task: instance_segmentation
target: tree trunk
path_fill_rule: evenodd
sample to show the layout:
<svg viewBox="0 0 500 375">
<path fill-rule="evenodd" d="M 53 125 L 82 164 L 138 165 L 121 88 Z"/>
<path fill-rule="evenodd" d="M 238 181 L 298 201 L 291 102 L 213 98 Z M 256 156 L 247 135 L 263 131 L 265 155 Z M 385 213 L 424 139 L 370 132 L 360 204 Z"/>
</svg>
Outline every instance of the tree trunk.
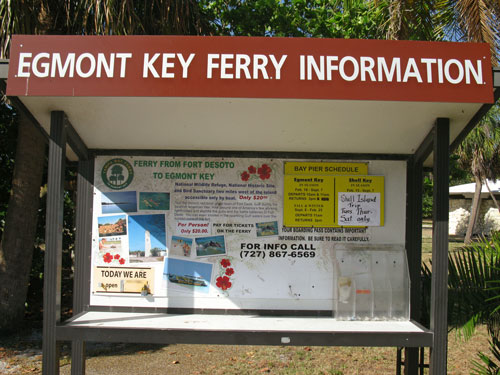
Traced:
<svg viewBox="0 0 500 375">
<path fill-rule="evenodd" d="M 482 182 L 481 178 L 475 175 L 475 181 L 476 185 L 475 187 L 475 191 L 472 202 L 471 213 L 467 230 L 464 242 L 466 244 L 470 244 L 472 239 L 473 231 L 475 224 L 476 226 L 477 219 L 479 215 L 480 207 L 481 196 Z"/>
<path fill-rule="evenodd" d="M 494 195 L 491 190 L 488 184 L 487 178 L 485 181 L 485 184 L 492 199 L 493 200 L 496 207 L 499 212 L 500 212 L 500 206 Z"/>
<path fill-rule="evenodd" d="M 37 216 L 39 207 L 40 191 L 44 167 L 46 141 L 41 133 L 21 111 L 18 111 L 18 135 L 11 193 L 9 200 L 3 236 L 0 246 L 0 331 L 11 331 L 20 326 L 23 321 L 36 231 Z"/>
</svg>

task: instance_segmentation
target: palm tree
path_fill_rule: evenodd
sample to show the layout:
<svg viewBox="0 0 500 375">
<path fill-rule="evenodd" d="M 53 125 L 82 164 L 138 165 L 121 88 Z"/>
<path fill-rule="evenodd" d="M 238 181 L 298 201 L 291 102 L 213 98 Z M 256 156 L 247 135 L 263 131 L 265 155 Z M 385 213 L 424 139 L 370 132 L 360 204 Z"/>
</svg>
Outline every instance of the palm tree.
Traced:
<svg viewBox="0 0 500 375">
<path fill-rule="evenodd" d="M 211 34 L 210 18 L 201 9 L 197 0 L 146 0 L 142 1 L 126 0 L 117 1 L 77 0 L 36 0 L 30 1 L 8 0 L 0 0 L 0 58 L 8 58 L 11 38 L 12 34 L 70 34 L 115 35 L 138 34 Z M 23 319 L 34 242 L 40 191 L 45 157 L 45 139 L 22 112 L 17 112 L 19 127 L 12 190 L 3 235 L 0 244 L 0 329 L 14 329 Z"/>
<path fill-rule="evenodd" d="M 1 58 L 8 58 L 11 35 L 16 34 L 45 34 L 130 35 L 134 34 L 153 35 L 173 34 L 194 35 L 210 34 L 212 30 L 209 14 L 203 11 L 197 0 L 147 0 L 143 1 L 125 0 L 117 1 L 79 0 L 48 0 L 20 1 L 0 0 L 0 15 L 1 23 L 0 36 Z"/>
<path fill-rule="evenodd" d="M 437 9 L 442 17 L 438 17 L 440 30 L 443 35 L 448 35 L 448 39 L 453 40 L 473 42 L 483 42 L 489 44 L 492 56 L 492 62 L 494 66 L 498 65 L 500 34 L 500 2 L 497 0 L 449 0 L 441 2 L 444 4 Z"/>
<path fill-rule="evenodd" d="M 470 170 L 474 177 L 476 186 L 472 204 L 471 213 L 465 239 L 465 243 L 470 244 L 474 228 L 476 224 L 480 209 L 480 197 L 482 186 L 487 179 L 495 180 L 500 172 L 500 110 L 498 106 L 494 106 L 481 121 L 479 125 L 469 134 L 458 148 L 457 153 L 459 157 L 458 161 L 461 166 Z"/>
<path fill-rule="evenodd" d="M 411 1 L 403 0 L 391 0 L 384 2 L 374 0 L 378 4 L 383 8 L 385 8 L 387 21 L 386 30 L 386 38 L 396 40 L 436 40 L 440 39 L 435 26 L 436 22 L 436 0 Z"/>
<path fill-rule="evenodd" d="M 447 40 L 488 43 L 491 49 L 493 65 L 497 66 L 500 37 L 500 3 L 496 0 L 389 0 L 385 1 L 375 0 L 380 6 L 386 8 L 387 16 L 387 39 Z"/>
</svg>

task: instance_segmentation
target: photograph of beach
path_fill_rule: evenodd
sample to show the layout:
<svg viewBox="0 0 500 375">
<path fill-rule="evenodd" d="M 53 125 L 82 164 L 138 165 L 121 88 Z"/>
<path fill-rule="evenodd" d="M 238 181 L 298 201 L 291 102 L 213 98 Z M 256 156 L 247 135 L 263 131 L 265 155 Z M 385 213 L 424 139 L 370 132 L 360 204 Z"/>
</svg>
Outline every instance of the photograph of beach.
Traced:
<svg viewBox="0 0 500 375">
<path fill-rule="evenodd" d="M 189 258 L 191 254 L 192 245 L 193 243 L 193 239 L 182 237 L 176 236 L 172 236 L 171 242 L 169 250 L 169 255 L 188 257 Z"/>
<path fill-rule="evenodd" d="M 98 217 L 98 229 L 99 237 L 118 236 L 127 234 L 127 226 L 126 215 L 114 215 L 112 216 L 104 216 Z"/>
<path fill-rule="evenodd" d="M 125 213 L 133 212 L 137 212 L 137 200 L 135 191 L 126 191 L 122 192 L 106 192 L 101 194 L 101 200 L 102 214 Z"/>
</svg>

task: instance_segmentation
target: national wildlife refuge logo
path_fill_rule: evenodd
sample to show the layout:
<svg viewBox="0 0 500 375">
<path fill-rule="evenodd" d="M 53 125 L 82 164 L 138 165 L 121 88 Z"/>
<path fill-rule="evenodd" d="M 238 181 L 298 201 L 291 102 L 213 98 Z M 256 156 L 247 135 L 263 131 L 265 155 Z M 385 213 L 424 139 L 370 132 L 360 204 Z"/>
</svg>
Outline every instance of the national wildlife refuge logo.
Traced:
<svg viewBox="0 0 500 375">
<path fill-rule="evenodd" d="M 103 166 L 101 174 L 103 182 L 105 183 L 105 185 L 112 189 L 117 190 L 123 189 L 130 185 L 132 181 L 134 176 L 134 172 L 132 167 L 130 163 L 123 159 L 119 158 L 115 158 L 108 161 Z"/>
</svg>

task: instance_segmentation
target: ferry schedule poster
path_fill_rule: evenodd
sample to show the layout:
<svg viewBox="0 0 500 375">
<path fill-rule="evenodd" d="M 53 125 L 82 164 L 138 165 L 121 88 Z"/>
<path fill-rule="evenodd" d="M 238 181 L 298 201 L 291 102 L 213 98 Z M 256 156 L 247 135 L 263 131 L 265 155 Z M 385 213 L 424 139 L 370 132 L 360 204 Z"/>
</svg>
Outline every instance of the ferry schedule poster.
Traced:
<svg viewBox="0 0 500 375">
<path fill-rule="evenodd" d="M 404 243 L 404 237 L 393 237 L 404 220 L 404 213 L 388 214 L 385 205 L 387 199 L 404 202 L 406 189 L 394 185 L 405 172 L 404 163 L 391 161 L 346 162 L 340 161 L 231 158 L 110 156 L 97 156 L 95 178 L 92 263 L 93 267 L 92 302 L 96 304 L 111 304 L 139 306 L 266 309 L 273 308 L 304 309 L 331 308 L 335 270 L 335 246 L 354 244 L 389 243 Z M 135 295 L 143 295 L 145 299 L 130 299 Z"/>
</svg>

